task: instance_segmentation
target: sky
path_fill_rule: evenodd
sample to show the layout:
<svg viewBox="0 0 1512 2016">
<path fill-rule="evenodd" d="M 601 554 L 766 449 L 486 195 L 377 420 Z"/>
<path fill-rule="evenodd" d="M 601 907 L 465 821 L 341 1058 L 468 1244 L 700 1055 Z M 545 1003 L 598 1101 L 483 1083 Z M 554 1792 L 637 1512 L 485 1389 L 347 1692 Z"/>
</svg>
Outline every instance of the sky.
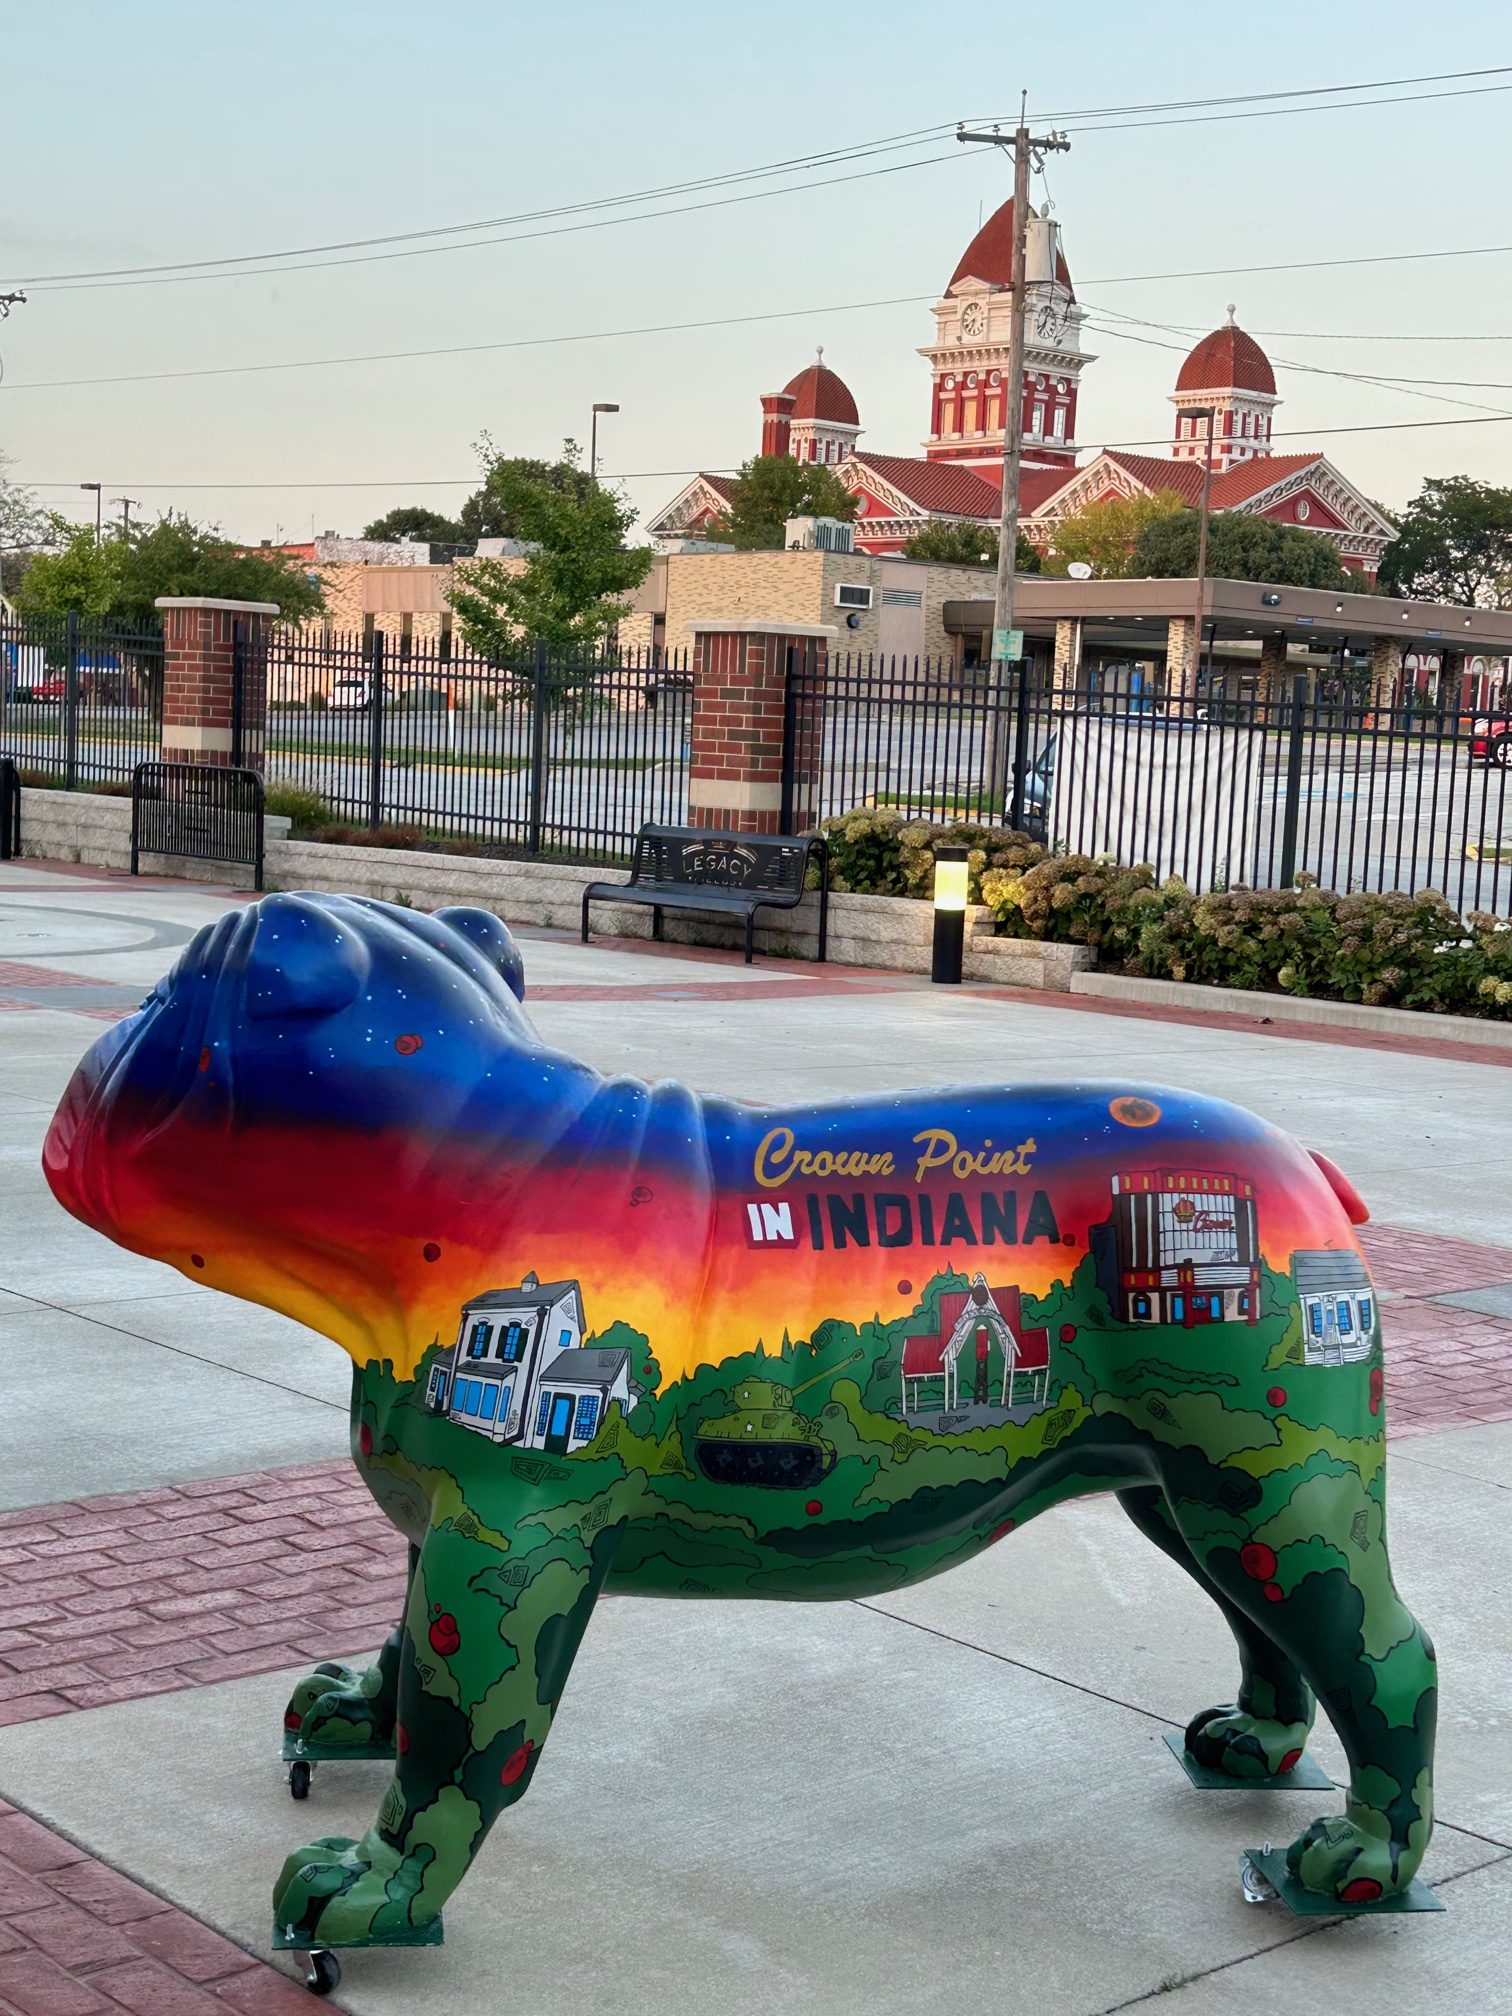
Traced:
<svg viewBox="0 0 1512 2016">
<path fill-rule="evenodd" d="M 594 400 L 621 405 L 601 423 L 600 464 L 649 516 L 698 468 L 733 469 L 759 445 L 759 394 L 778 388 L 822 346 L 860 405 L 863 451 L 917 455 L 927 425 L 930 310 L 980 219 L 1011 191 L 1011 164 L 994 149 L 958 146 L 948 128 L 1012 116 L 1025 89 L 1033 122 L 1094 108 L 1436 74 L 1512 63 L 1512 35 L 1489 0 L 1362 6 L 1278 0 L 1231 32 L 1210 0 L 1086 1 L 1071 14 L 970 0 L 939 10 L 884 0 L 863 7 L 561 0 L 552 8 L 463 0 L 432 8 L 381 0 L 143 0 L 131 9 L 54 0 L 9 13 L 0 46 L 0 292 L 22 283 L 29 297 L 0 327 L 0 452 L 48 506 L 92 517 L 94 480 L 140 515 L 178 508 L 246 540 L 353 531 L 397 503 L 455 510 L 474 483 L 480 434 L 512 454 L 554 455 L 567 435 L 585 443 Z M 1512 423 L 1326 437 L 1312 430 L 1474 415 L 1422 395 L 1448 379 L 1490 381 L 1449 395 L 1512 414 L 1512 226 L 1507 220 L 1509 88 L 1480 95 L 1136 131 L 1124 117 L 1088 121 L 1034 192 L 1054 203 L 1078 296 L 1094 310 L 1078 418 L 1081 445 L 1167 439 L 1180 350 L 1236 309 L 1277 365 L 1277 450 L 1319 446 L 1368 494 L 1399 508 L 1435 473 L 1512 482 Z M 649 220 L 640 213 L 748 190 L 626 204 L 632 221 L 517 224 L 479 235 L 512 240 L 358 263 L 167 284 L 60 288 L 46 276 L 320 245 L 583 203 L 934 127 L 924 144 L 792 178 L 862 177 Z M 527 347 L 319 368 L 83 386 L 56 382 L 503 342 Z M 1500 254 L 1297 271 L 1302 262 L 1502 245 Z M 1418 393 L 1307 374 L 1281 361 L 1428 380 Z M 785 319 L 649 334 L 620 331 L 780 312 Z M 1195 278 L 1149 277 L 1238 265 L 1282 270 Z M 1512 74 L 1419 91 L 1512 86 Z M 1114 311 L 1187 331 L 1113 324 Z"/>
</svg>

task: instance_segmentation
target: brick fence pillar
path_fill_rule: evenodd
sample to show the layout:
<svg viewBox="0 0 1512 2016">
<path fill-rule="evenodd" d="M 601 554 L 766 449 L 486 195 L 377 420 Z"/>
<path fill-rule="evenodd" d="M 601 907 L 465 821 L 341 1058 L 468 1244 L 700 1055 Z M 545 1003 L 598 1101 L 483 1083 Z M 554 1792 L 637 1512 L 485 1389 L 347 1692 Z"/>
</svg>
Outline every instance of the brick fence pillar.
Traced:
<svg viewBox="0 0 1512 2016">
<path fill-rule="evenodd" d="M 835 627 L 767 621 L 695 621 L 688 817 L 690 824 L 737 832 L 776 834 L 782 829 L 783 745 L 787 686 L 790 669 L 802 666 L 808 673 L 796 721 L 792 830 L 799 833 L 812 823 L 816 811 L 822 716 L 822 689 Z"/>
<path fill-rule="evenodd" d="M 1076 688 L 1082 677 L 1082 623 L 1080 619 L 1058 619 L 1056 623 L 1053 666 L 1053 690 L 1057 695 Z"/>
<path fill-rule="evenodd" d="M 1397 704 L 1397 689 L 1402 671 L 1402 648 L 1399 640 L 1391 636 L 1373 640 L 1370 657 L 1370 706 L 1375 712 L 1387 712 Z"/>
<path fill-rule="evenodd" d="M 243 639 L 239 718 L 242 766 L 262 770 L 264 754 L 269 622 L 280 613 L 277 604 L 199 597 L 166 597 L 156 600 L 164 622 L 164 656 L 161 755 L 164 760 L 225 767 L 233 763 L 233 730 L 237 707 L 237 635 Z"/>
<path fill-rule="evenodd" d="M 1187 699 L 1194 693 L 1197 673 L 1198 647 L 1197 625 L 1195 619 L 1186 617 L 1172 617 L 1168 619 L 1166 653 L 1166 695 L 1172 699 Z"/>
</svg>

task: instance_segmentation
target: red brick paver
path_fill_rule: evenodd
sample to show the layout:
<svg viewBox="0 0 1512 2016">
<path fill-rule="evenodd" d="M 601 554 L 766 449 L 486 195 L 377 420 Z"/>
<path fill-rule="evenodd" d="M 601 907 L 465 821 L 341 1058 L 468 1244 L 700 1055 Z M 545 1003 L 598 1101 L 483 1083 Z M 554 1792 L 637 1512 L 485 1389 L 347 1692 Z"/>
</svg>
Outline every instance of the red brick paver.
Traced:
<svg viewBox="0 0 1512 2016">
<path fill-rule="evenodd" d="M 0 2008 L 9 2016 L 106 2016 L 120 2010 L 146 2016 L 308 2016 L 309 1998 L 303 1987 L 203 1924 L 0 1800 Z"/>
<path fill-rule="evenodd" d="M 369 1651 L 398 1618 L 403 1602 L 405 1546 L 376 1506 L 348 1460 L 330 1462 L 0 1513 L 0 1726 L 275 1669 L 300 1661 Z"/>
<path fill-rule="evenodd" d="M 1395 1297 L 1382 1312 L 1386 1341 L 1388 1435 L 1395 1437 L 1418 1435 L 1453 1426 L 1512 1419 L 1512 1321 L 1426 1299 L 1455 1292 L 1512 1283 L 1512 1249 L 1484 1246 L 1400 1227 L 1367 1225 L 1360 1234 L 1375 1281 Z"/>
</svg>

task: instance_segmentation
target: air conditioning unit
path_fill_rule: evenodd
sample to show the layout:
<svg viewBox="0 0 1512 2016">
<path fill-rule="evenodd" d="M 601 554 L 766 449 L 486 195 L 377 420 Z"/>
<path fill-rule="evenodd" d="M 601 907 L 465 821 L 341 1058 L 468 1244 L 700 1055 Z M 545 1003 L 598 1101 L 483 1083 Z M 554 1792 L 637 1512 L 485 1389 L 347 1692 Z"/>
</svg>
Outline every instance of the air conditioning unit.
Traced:
<svg viewBox="0 0 1512 2016">
<path fill-rule="evenodd" d="M 840 583 L 835 586 L 834 602 L 837 607 L 849 610 L 869 610 L 873 605 L 874 590 L 870 585 Z"/>
<path fill-rule="evenodd" d="M 803 516 L 786 520 L 784 544 L 789 551 L 820 551 L 846 553 L 853 552 L 853 529 L 850 523 L 825 517 Z"/>
</svg>

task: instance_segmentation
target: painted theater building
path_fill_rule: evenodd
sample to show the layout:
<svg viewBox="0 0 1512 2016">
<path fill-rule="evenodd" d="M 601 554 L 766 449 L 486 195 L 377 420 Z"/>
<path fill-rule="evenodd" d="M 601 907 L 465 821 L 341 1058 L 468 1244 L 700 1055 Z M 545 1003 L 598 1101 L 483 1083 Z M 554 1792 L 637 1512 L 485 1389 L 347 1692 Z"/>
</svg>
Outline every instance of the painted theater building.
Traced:
<svg viewBox="0 0 1512 2016">
<path fill-rule="evenodd" d="M 1219 1322 L 1257 1322 L 1260 1311 L 1260 1257 L 1253 1187 L 1238 1176 L 1212 1172 L 1141 1171 L 1112 1177 L 1112 1230 L 1116 1270 L 1115 1315 L 1124 1322 L 1189 1327 Z"/>
</svg>

